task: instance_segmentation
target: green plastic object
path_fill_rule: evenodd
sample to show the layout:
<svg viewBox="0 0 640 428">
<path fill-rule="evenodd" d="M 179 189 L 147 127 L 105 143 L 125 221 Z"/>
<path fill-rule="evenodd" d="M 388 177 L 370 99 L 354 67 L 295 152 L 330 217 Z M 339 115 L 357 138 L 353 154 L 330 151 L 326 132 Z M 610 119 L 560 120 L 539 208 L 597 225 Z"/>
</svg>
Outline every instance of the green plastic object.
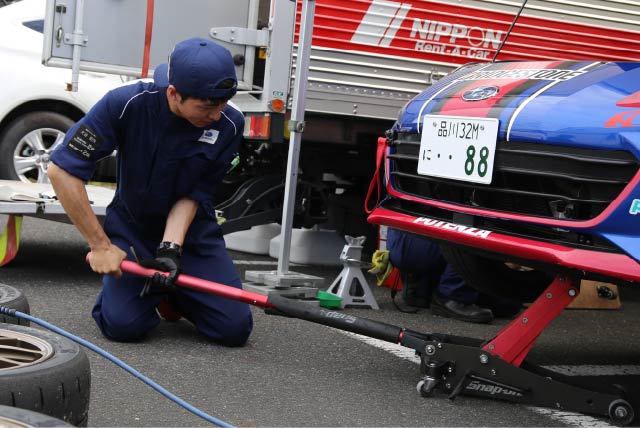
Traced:
<svg viewBox="0 0 640 428">
<path fill-rule="evenodd" d="M 340 308 L 342 303 L 342 298 L 331 293 L 323 291 L 318 291 L 317 298 L 319 301 L 319 305 L 322 307 L 331 309 Z"/>
</svg>

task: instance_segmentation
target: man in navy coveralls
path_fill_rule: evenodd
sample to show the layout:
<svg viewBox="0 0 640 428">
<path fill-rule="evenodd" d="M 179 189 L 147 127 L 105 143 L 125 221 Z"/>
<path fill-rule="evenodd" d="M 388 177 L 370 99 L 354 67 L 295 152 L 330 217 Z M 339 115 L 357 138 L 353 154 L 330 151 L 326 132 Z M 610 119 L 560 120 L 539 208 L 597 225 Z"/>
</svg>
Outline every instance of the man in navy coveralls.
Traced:
<svg viewBox="0 0 640 428">
<path fill-rule="evenodd" d="M 103 275 L 103 287 L 93 309 L 93 317 L 104 335 L 112 340 L 125 341 L 138 340 L 161 322 L 156 307 L 169 301 L 172 308 L 194 324 L 198 331 L 214 341 L 227 346 L 243 346 L 252 331 L 253 321 L 249 305 L 204 293 L 172 286 L 179 272 L 241 289 L 241 282 L 226 248 L 215 214 L 215 194 L 243 138 L 244 120 L 242 113 L 226 102 L 237 93 L 237 81 L 230 51 L 209 40 L 194 38 L 178 43 L 169 57 L 169 62 L 156 68 L 153 83 L 140 81 L 111 90 L 67 133 L 63 142 L 52 155 L 48 173 L 57 196 L 71 219 L 90 246 L 90 265 L 94 271 Z M 97 161 L 111 153 L 117 149 L 117 188 L 102 227 L 91 209 L 84 185 L 92 176 Z M 146 279 L 121 272 L 119 265 L 123 259 L 133 260 L 132 247 L 146 266 L 169 272 L 169 277 L 157 274 L 152 279 L 152 293 L 142 293 Z"/>
</svg>

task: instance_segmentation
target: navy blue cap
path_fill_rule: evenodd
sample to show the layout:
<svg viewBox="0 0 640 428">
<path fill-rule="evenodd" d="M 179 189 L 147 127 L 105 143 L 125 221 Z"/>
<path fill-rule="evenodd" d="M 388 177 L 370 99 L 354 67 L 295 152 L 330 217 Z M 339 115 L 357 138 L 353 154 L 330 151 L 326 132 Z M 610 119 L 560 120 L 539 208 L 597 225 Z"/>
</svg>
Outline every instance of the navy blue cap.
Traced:
<svg viewBox="0 0 640 428">
<path fill-rule="evenodd" d="M 201 38 L 191 38 L 178 43 L 170 55 L 168 64 L 159 65 L 154 72 L 154 83 L 161 87 L 168 87 L 170 83 L 182 94 L 205 99 L 216 98 L 230 98 L 234 96 L 237 90 L 237 80 L 232 56 L 227 49 L 209 40 Z M 232 85 L 220 85 L 224 80 L 232 80 Z"/>
</svg>

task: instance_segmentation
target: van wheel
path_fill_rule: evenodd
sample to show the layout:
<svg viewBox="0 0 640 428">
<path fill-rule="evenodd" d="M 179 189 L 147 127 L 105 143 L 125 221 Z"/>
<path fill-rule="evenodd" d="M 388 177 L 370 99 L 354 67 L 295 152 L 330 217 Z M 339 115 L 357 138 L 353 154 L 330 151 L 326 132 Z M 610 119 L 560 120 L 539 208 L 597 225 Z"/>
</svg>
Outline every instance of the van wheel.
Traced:
<svg viewBox="0 0 640 428">
<path fill-rule="evenodd" d="M 522 266 L 511 264 L 504 261 L 487 256 L 479 252 L 456 246 L 441 243 L 441 249 L 444 256 L 461 278 L 470 286 L 483 293 L 491 296 L 510 299 L 521 303 L 532 302 L 550 285 L 554 277 L 548 273 Z"/>
<path fill-rule="evenodd" d="M 46 415 L 24 409 L 0 405 L 0 426 L 10 428 L 39 427 L 70 427 L 72 426 L 59 419 Z"/>
<path fill-rule="evenodd" d="M 17 289 L 8 285 L 0 283 L 0 305 L 24 313 L 29 314 L 29 305 L 25 296 Z M 7 315 L 0 314 L 0 323 L 18 324 L 27 326 L 31 323 L 27 320 Z"/>
<path fill-rule="evenodd" d="M 59 113 L 42 111 L 28 113 L 13 120 L 5 129 L 0 136 L 0 179 L 19 180 L 25 182 L 34 182 L 45 183 L 49 182 L 46 172 L 49 161 L 50 154 L 56 146 L 62 142 L 65 134 L 74 123 L 71 119 Z"/>
<path fill-rule="evenodd" d="M 90 391 L 90 369 L 88 357 L 76 343 L 48 331 L 11 324 L 0 324 L 0 405 L 15 407 L 42 413 L 62 420 L 76 426 L 87 426 Z"/>
</svg>

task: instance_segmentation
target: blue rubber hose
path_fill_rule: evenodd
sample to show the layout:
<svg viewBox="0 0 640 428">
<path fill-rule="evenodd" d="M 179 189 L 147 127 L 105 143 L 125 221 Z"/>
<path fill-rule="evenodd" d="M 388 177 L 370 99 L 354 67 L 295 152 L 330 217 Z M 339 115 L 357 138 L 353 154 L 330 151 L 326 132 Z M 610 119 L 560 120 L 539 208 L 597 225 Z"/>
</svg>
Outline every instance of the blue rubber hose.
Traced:
<svg viewBox="0 0 640 428">
<path fill-rule="evenodd" d="M 67 338 L 91 350 L 109 360 L 151 387 L 167 398 L 173 401 L 192 413 L 213 424 L 220 427 L 233 427 L 233 426 L 202 411 L 191 405 L 182 399 L 176 396 L 152 380 L 143 375 L 139 372 L 116 357 L 99 347 L 58 327 L 32 316 L 4 306 L 0 306 L 0 314 L 12 316 L 30 321 Z"/>
</svg>

